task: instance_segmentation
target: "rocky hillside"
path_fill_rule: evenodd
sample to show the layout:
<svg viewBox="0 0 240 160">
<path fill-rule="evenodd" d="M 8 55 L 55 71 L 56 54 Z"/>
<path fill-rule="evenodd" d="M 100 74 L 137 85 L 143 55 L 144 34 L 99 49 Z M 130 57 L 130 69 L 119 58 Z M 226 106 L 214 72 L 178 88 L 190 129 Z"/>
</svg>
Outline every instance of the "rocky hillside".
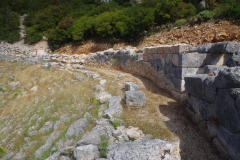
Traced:
<svg viewBox="0 0 240 160">
<path fill-rule="evenodd" d="M 233 41 L 240 42 L 240 21 L 222 21 L 218 22 L 214 21 L 210 21 L 205 23 L 200 24 L 196 24 L 192 26 L 184 26 L 180 28 L 173 28 L 172 31 L 170 26 L 162 26 L 160 30 L 163 30 L 148 37 L 145 37 L 142 41 L 129 44 L 123 43 L 112 44 L 106 43 L 98 43 L 91 41 L 89 41 L 82 45 L 68 45 L 59 49 L 54 52 L 56 53 L 79 54 L 94 52 L 102 50 L 105 50 L 109 48 L 120 49 L 136 47 L 135 49 L 139 49 L 145 47 L 163 45 L 177 44 L 181 43 L 190 44 L 194 46 L 202 44 L 209 43 L 224 41 Z"/>
</svg>

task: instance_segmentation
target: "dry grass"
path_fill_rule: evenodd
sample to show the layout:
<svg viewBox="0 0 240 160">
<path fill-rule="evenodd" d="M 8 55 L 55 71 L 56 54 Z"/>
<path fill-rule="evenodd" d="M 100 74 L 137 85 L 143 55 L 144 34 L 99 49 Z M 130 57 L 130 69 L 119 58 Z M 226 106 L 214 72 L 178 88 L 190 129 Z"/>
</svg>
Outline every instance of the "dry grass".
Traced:
<svg viewBox="0 0 240 160">
<path fill-rule="evenodd" d="M 75 81 L 74 77 L 70 72 L 58 70 L 49 70 L 41 68 L 40 65 L 33 65 L 29 66 L 21 64 L 0 62 L 0 68 L 1 74 L 0 85 L 2 88 L 2 95 L 0 95 L 0 119 L 1 117 L 0 126 L 0 131 L 2 130 L 0 138 L 0 146 L 4 147 L 9 151 L 19 152 L 25 145 L 29 141 L 34 143 L 31 147 L 27 148 L 23 151 L 29 159 L 34 159 L 34 152 L 42 145 L 53 130 L 53 129 L 49 132 L 42 134 L 37 134 L 33 136 L 29 136 L 29 129 L 34 126 L 38 131 L 47 121 L 51 121 L 54 123 L 59 120 L 61 115 L 66 114 L 69 119 L 64 125 L 60 126 L 58 130 L 62 133 L 59 139 L 63 138 L 69 126 L 75 121 L 83 116 L 89 103 L 89 97 L 92 93 L 93 85 L 96 84 L 96 80 L 89 79 L 85 81 Z M 14 87 L 9 84 L 12 82 L 20 82 L 21 86 L 13 91 Z M 29 90 L 34 86 L 38 86 L 38 89 L 35 93 Z M 46 158 L 51 153 L 49 152 L 42 159 Z M 10 75 L 15 78 L 10 79 Z M 2 131 L 5 127 L 6 131 Z"/>
<path fill-rule="evenodd" d="M 125 86 L 125 82 L 129 81 L 134 82 L 139 85 L 141 90 L 143 90 L 146 95 L 147 100 L 145 106 L 138 109 L 132 109 L 128 108 L 122 103 L 124 110 L 123 114 L 121 118 L 125 121 L 128 126 L 133 126 L 138 127 L 146 134 L 152 134 L 154 138 L 157 138 L 165 140 L 172 141 L 178 140 L 177 136 L 172 133 L 165 124 L 163 120 L 164 116 L 159 111 L 159 106 L 163 104 L 167 104 L 169 102 L 175 102 L 175 100 L 171 99 L 169 95 L 158 89 L 151 81 L 144 79 L 140 79 L 135 77 L 130 74 L 115 70 L 97 69 L 93 71 L 102 72 L 103 76 L 107 81 L 106 86 L 107 91 L 113 95 L 120 95 L 124 97 Z M 122 78 L 117 77 L 121 74 Z"/>
<path fill-rule="evenodd" d="M 53 129 L 46 133 L 39 133 L 33 136 L 29 136 L 29 130 L 34 127 L 37 132 L 47 121 L 51 121 L 54 123 L 60 119 L 61 115 L 67 115 L 69 120 L 58 128 L 61 133 L 58 139 L 54 142 L 53 147 L 57 141 L 61 140 L 65 141 L 66 139 L 65 134 L 69 126 L 78 119 L 83 117 L 83 115 L 87 110 L 96 118 L 98 114 L 99 104 L 97 101 L 91 101 L 90 99 L 93 92 L 93 85 L 100 82 L 89 78 L 83 82 L 75 81 L 74 75 L 69 71 L 63 70 L 45 69 L 41 68 L 41 65 L 26 65 L 14 63 L 8 63 L 0 62 L 0 72 L 1 76 L 0 83 L 2 95 L 0 95 L 0 145 L 7 149 L 9 151 L 13 151 L 16 153 L 23 149 L 23 153 L 27 155 L 26 159 L 46 159 L 52 152 L 51 150 L 47 151 L 42 158 L 38 158 L 34 157 L 34 152 L 43 145 L 48 137 L 53 131 Z M 120 95 L 124 97 L 124 82 L 131 81 L 137 83 L 145 93 L 147 97 L 147 101 L 144 107 L 137 109 L 129 109 L 125 106 L 122 118 L 126 121 L 127 125 L 138 127 L 146 134 L 152 134 L 156 138 L 172 141 L 176 140 L 176 136 L 171 132 L 169 130 L 162 119 L 163 115 L 159 111 L 159 105 L 173 101 L 167 95 L 155 93 L 155 86 L 148 88 L 152 84 L 146 84 L 148 81 L 138 79 L 129 74 L 120 72 L 115 70 L 102 70 L 96 69 L 92 71 L 100 72 L 101 77 L 108 81 L 105 85 L 105 89 L 114 96 Z M 12 82 L 17 82 L 22 83 L 20 87 L 13 90 L 14 86 L 11 85 Z M 36 93 L 29 90 L 35 86 L 38 86 Z M 94 124 L 91 122 L 87 131 L 90 131 Z M 89 110 L 87 109 L 89 105 L 95 106 Z M 81 138 L 79 137 L 75 137 L 75 143 Z M 117 77 L 120 73 L 124 76 L 121 78 Z M 26 146 L 29 142 L 33 142 L 31 146 Z M 161 93 L 161 91 L 156 92 Z"/>
</svg>

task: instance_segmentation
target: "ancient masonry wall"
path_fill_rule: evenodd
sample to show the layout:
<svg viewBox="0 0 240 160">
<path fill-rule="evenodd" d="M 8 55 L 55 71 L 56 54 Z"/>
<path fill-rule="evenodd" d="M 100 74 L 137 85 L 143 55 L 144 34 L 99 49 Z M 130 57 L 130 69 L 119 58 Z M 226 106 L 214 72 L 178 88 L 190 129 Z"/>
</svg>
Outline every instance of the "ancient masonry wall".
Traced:
<svg viewBox="0 0 240 160">
<path fill-rule="evenodd" d="M 191 116 L 193 121 L 200 126 L 207 126 L 203 129 L 207 130 L 209 136 L 218 149 L 225 157 L 225 159 L 231 158 L 237 160 L 240 156 L 240 44 L 235 42 L 221 42 L 217 43 L 211 43 L 195 47 L 187 45 L 176 45 L 170 46 L 150 47 L 142 49 L 140 53 L 135 53 L 135 51 L 130 49 L 117 51 L 110 49 L 102 52 L 92 53 L 88 55 L 83 55 L 49 54 L 43 50 L 31 51 L 26 51 L 20 48 L 13 48 L 8 44 L 0 43 L 0 61 L 5 60 L 12 62 L 31 63 L 43 63 L 43 67 L 78 69 L 83 69 L 85 65 L 100 67 L 119 67 L 123 70 L 152 80 L 157 86 L 169 92 L 176 98 L 183 101 L 188 100 L 187 112 Z"/>
</svg>

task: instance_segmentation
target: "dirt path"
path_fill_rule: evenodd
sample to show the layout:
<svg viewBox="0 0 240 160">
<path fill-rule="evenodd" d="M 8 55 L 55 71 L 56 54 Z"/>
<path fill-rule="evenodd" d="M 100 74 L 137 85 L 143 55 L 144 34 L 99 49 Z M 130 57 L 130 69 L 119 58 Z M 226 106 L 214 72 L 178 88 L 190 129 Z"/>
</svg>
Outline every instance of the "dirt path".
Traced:
<svg viewBox="0 0 240 160">
<path fill-rule="evenodd" d="M 100 73 L 112 77 L 113 82 L 118 84 L 119 90 L 121 90 L 124 85 L 124 82 L 131 81 L 137 83 L 144 91 L 147 96 L 147 100 L 151 102 L 148 107 L 153 107 L 157 108 L 156 113 L 152 113 L 152 115 L 147 115 L 151 118 L 156 116 L 160 123 L 164 125 L 172 132 L 175 137 L 172 139 L 176 140 L 180 140 L 180 145 L 181 153 L 180 153 L 183 160 L 220 160 L 222 159 L 212 144 L 208 140 L 204 135 L 187 117 L 185 112 L 186 104 L 183 104 L 175 100 L 168 94 L 161 90 L 153 83 L 151 81 L 144 78 L 138 77 L 131 74 L 115 70 L 103 69 L 93 69 Z M 149 112 L 144 108 L 138 111 L 134 111 L 137 115 L 137 112 Z M 115 81 L 119 76 L 124 77 L 119 81 Z M 160 99 L 155 99 L 157 95 Z"/>
</svg>

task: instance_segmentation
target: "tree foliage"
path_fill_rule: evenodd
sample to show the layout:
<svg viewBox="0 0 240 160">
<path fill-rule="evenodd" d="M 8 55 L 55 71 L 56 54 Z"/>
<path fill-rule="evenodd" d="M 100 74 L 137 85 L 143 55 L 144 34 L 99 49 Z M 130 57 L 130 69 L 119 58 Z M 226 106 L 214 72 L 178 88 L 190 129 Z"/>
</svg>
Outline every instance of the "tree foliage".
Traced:
<svg viewBox="0 0 240 160">
<path fill-rule="evenodd" d="M 54 48 L 59 47 L 65 43 L 76 41 L 82 41 L 89 38 L 104 39 L 118 39 L 127 40 L 141 37 L 149 30 L 156 25 L 160 25 L 168 23 L 175 23 L 179 26 L 186 22 L 192 21 L 197 18 L 199 22 L 205 21 L 215 17 L 222 17 L 232 19 L 240 19 L 240 0 L 204 0 L 206 7 L 204 7 L 199 3 L 203 0 L 142 0 L 142 3 L 138 3 L 134 0 L 113 0 L 108 3 L 105 3 L 101 0 L 2 0 L 0 3 L 0 40 L 5 40 L 12 43 L 20 39 L 19 30 L 19 15 L 27 14 L 28 15 L 25 19 L 24 24 L 26 27 L 27 36 L 26 34 L 25 42 L 31 44 L 41 40 L 43 36 L 47 36 L 49 43 L 55 46 Z"/>
</svg>

